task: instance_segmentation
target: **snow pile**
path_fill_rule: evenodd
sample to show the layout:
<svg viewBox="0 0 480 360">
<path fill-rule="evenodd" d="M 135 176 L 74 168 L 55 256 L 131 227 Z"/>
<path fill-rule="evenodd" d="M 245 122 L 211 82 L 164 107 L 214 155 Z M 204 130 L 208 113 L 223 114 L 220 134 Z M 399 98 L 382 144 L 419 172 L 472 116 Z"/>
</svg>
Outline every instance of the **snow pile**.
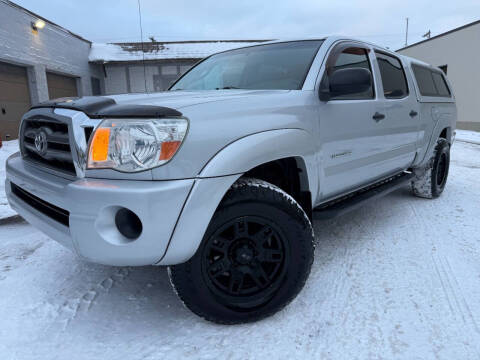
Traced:
<svg viewBox="0 0 480 360">
<path fill-rule="evenodd" d="M 457 129 L 456 132 L 456 140 L 463 141 L 480 145 L 480 132 L 461 130 Z"/>
<path fill-rule="evenodd" d="M 18 140 L 14 140 L 10 141 L 4 141 L 1 149 L 0 147 L 0 219 L 11 216 L 17 214 L 9 207 L 6 197 L 4 185 L 6 176 L 5 171 L 5 167 L 6 159 L 12 154 L 19 151 L 18 146 Z"/>
<path fill-rule="evenodd" d="M 160 43 L 154 51 L 145 51 L 145 60 L 174 59 L 200 59 L 211 55 L 215 53 L 251 45 L 259 44 L 261 42 L 255 41 L 250 42 L 220 41 L 213 41 L 209 42 L 190 42 L 168 43 Z M 136 43 L 134 48 L 125 44 L 116 44 L 92 43 L 88 61 L 95 62 L 126 61 L 143 61 L 143 54 Z M 145 44 L 150 48 L 150 44 Z"/>
</svg>

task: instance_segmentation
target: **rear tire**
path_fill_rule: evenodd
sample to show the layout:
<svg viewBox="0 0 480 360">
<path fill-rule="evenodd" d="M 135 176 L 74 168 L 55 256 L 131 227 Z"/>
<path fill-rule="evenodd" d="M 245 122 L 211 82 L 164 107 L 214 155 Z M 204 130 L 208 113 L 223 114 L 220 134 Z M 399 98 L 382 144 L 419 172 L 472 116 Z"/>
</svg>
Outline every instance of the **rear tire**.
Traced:
<svg viewBox="0 0 480 360">
<path fill-rule="evenodd" d="M 304 211 L 292 197 L 274 185 L 257 179 L 242 178 L 233 185 L 224 198 L 212 219 L 196 254 L 186 263 L 169 267 L 169 273 L 172 284 L 181 300 L 191 311 L 207 320 L 222 324 L 236 324 L 256 321 L 278 312 L 297 296 L 303 287 L 309 275 L 314 255 L 314 239 L 312 226 Z"/>
<path fill-rule="evenodd" d="M 439 197 L 444 190 L 448 176 L 450 160 L 450 146 L 446 139 L 439 138 L 436 145 L 433 156 L 431 158 L 428 162 L 426 168 L 418 176 L 417 174 L 412 182 L 412 191 L 415 196 L 426 198 L 430 198 L 430 199 Z"/>
</svg>

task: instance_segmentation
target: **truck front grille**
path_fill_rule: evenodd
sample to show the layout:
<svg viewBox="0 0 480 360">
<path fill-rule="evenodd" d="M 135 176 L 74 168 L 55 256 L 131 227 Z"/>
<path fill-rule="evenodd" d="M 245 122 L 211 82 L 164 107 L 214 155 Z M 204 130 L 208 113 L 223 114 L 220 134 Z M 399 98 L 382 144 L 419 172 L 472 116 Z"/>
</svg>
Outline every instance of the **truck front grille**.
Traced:
<svg viewBox="0 0 480 360">
<path fill-rule="evenodd" d="M 57 120 L 43 117 L 38 119 L 34 118 L 24 120 L 21 131 L 22 151 L 24 158 L 41 164 L 54 170 L 58 170 L 75 176 L 76 174 L 69 138 L 69 128 L 67 124 Z"/>
<path fill-rule="evenodd" d="M 69 227 L 69 212 L 45 201 L 41 199 L 12 183 L 11 184 L 11 190 L 13 194 L 30 206 L 43 214 L 65 226 Z"/>
</svg>

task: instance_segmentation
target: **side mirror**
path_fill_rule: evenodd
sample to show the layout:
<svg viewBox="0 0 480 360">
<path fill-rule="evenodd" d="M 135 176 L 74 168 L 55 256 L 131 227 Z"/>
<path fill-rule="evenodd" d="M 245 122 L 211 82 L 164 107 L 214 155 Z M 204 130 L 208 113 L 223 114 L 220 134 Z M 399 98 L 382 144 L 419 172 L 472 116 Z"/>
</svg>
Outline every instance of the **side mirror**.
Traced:
<svg viewBox="0 0 480 360">
<path fill-rule="evenodd" d="M 331 98 L 365 92 L 372 86 L 371 75 L 370 70 L 363 68 L 345 68 L 343 69 L 339 69 L 333 72 L 328 78 L 328 89 L 326 85 L 327 81 L 322 81 L 319 96 L 321 101 L 327 101 Z"/>
</svg>

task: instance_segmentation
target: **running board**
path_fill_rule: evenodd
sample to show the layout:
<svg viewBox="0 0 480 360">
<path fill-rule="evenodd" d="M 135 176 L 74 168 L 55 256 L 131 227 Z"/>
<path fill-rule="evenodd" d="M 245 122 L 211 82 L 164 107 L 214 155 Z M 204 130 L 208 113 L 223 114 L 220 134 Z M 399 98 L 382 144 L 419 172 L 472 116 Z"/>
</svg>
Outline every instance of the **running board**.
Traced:
<svg viewBox="0 0 480 360">
<path fill-rule="evenodd" d="M 332 201 L 318 207 L 313 210 L 313 219 L 320 220 L 332 219 L 336 217 L 341 216 L 364 205 L 369 202 L 382 197 L 410 183 L 415 174 L 408 172 L 403 173 L 388 179 L 340 199 Z"/>
</svg>

